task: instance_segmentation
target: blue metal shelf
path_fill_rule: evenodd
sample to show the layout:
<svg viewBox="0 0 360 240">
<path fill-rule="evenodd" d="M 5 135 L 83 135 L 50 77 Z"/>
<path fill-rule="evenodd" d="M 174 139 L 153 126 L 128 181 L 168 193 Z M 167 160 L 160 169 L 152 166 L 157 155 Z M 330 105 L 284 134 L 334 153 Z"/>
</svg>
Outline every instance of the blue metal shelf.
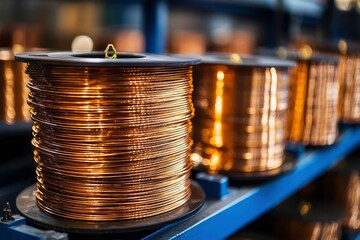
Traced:
<svg viewBox="0 0 360 240">
<path fill-rule="evenodd" d="M 167 0 L 171 3 L 176 3 L 191 6 L 197 6 L 202 9 L 205 9 L 209 7 L 216 7 L 217 10 L 221 10 L 227 12 L 240 11 L 241 13 L 244 9 L 255 8 L 265 8 L 271 10 L 276 10 L 279 6 L 279 0 L 244 0 L 240 1 L 236 0 L 181 0 Z M 285 12 L 305 16 L 319 17 L 320 14 L 322 14 L 325 4 L 318 1 L 310 0 L 283 0 L 281 4 L 282 4 Z"/>
<path fill-rule="evenodd" d="M 229 194 L 224 200 L 207 200 L 202 210 L 192 218 L 177 224 L 170 225 L 155 232 L 144 239 L 222 239 L 230 235 L 254 220 L 261 215 L 275 206 L 282 201 L 326 171 L 335 164 L 340 161 L 360 144 L 360 126 L 345 129 L 335 145 L 307 152 L 304 156 L 299 159 L 295 170 L 287 174 L 278 177 L 269 182 L 256 187 L 229 188 Z"/>
<path fill-rule="evenodd" d="M 0 137 L 7 136 L 13 134 L 21 133 L 26 132 L 31 132 L 32 124 L 34 123 L 30 122 L 23 122 L 17 123 L 10 125 L 0 121 Z"/>
</svg>

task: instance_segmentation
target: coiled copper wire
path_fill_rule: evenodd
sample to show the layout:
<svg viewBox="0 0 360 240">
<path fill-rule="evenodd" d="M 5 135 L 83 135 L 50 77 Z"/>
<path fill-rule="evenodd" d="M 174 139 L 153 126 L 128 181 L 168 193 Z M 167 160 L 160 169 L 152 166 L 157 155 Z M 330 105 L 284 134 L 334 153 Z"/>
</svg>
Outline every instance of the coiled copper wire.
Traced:
<svg viewBox="0 0 360 240">
<path fill-rule="evenodd" d="M 192 141 L 191 137 L 192 125 L 190 120 L 194 113 L 191 99 L 192 87 L 192 66 L 166 67 L 95 67 L 46 65 L 38 63 L 30 63 L 25 71 L 30 75 L 28 103 L 31 107 L 31 117 L 34 121 L 33 134 L 34 159 L 36 163 L 37 187 L 36 197 L 38 206 L 48 213 L 71 219 L 100 221 L 137 219 L 157 215 L 174 209 L 184 204 L 189 199 L 191 194 L 189 177 L 191 166 L 189 158 Z"/>
<path fill-rule="evenodd" d="M 299 142 L 308 145 L 329 145 L 334 143 L 337 137 L 338 105 L 338 100 L 339 88 L 337 62 L 329 62 L 325 57 L 317 61 L 299 59 L 294 69 L 292 69 L 290 80 L 289 124 L 288 133 L 290 142 Z"/>
<path fill-rule="evenodd" d="M 260 49 L 259 53 L 278 57 L 282 59 L 291 59 L 296 61 L 296 66 L 290 71 L 290 88 L 289 101 L 287 138 L 290 142 L 313 146 L 330 145 L 335 142 L 338 134 L 337 128 L 337 124 L 339 117 L 338 111 L 339 101 L 339 71 L 338 67 L 339 59 L 336 55 L 313 53 L 313 49 L 310 46 L 306 45 L 297 51 L 292 51 L 281 47 L 276 51 L 265 49 Z"/>
<path fill-rule="evenodd" d="M 339 102 L 339 117 L 341 122 L 352 123 L 360 123 L 360 54 L 349 53 L 347 54 L 342 54 L 340 59 L 339 68 L 340 89 Z"/>
<path fill-rule="evenodd" d="M 196 115 L 194 121 L 194 135 L 195 145 L 192 159 L 195 163 L 199 161 L 211 172 L 215 171 L 234 172 L 248 172 L 265 171 L 278 168 L 284 163 L 284 157 L 286 118 L 286 113 L 288 102 L 288 82 L 287 65 L 278 68 L 256 65 L 257 60 L 244 58 L 245 66 L 241 64 L 209 64 L 205 63 L 194 68 L 194 102 L 196 110 Z M 250 61 L 253 65 L 247 65 L 246 61 Z"/>
</svg>

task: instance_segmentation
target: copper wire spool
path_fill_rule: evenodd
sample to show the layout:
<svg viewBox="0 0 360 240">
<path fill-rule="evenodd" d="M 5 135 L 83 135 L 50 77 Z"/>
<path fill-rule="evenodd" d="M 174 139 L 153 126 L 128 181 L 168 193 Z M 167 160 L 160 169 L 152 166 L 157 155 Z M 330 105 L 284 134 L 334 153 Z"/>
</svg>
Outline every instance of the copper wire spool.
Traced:
<svg viewBox="0 0 360 240">
<path fill-rule="evenodd" d="M 342 233 L 342 223 L 343 213 L 342 209 L 335 205 L 328 203 L 296 199 L 292 199 L 280 204 L 273 212 L 271 221 L 274 225 L 273 230 L 278 239 L 288 239 L 301 240 L 305 239 L 324 240 L 337 240 L 341 239 Z"/>
<path fill-rule="evenodd" d="M 307 45 L 297 51 L 289 51 L 284 48 L 280 48 L 276 51 L 265 49 L 259 49 L 259 53 L 278 57 L 282 59 L 289 59 L 297 61 L 295 67 L 291 70 L 290 77 L 290 85 L 288 119 L 288 140 L 294 143 L 298 143 L 315 146 L 330 145 L 335 143 L 338 135 L 337 124 L 339 117 L 338 111 L 339 101 L 339 83 L 338 79 L 339 75 L 338 65 L 339 59 L 336 55 L 320 54 L 313 54 L 312 48 Z"/>
<path fill-rule="evenodd" d="M 337 58 L 323 57 L 304 60 L 299 59 L 294 69 L 292 70 L 290 80 L 289 127 L 289 140 L 292 142 L 300 142 L 306 145 L 329 145 L 335 143 L 337 136 L 337 129 L 338 113 L 337 115 L 339 85 L 337 67 Z"/>
<path fill-rule="evenodd" d="M 358 161 L 358 157 L 352 157 L 354 158 L 347 159 L 346 162 L 326 174 L 322 179 L 322 188 L 324 191 L 324 198 L 337 204 L 345 209 L 344 227 L 349 230 L 353 230 L 360 231 L 360 166 Z"/>
<path fill-rule="evenodd" d="M 36 198 L 38 207 L 48 213 L 62 217 L 76 220 L 107 221 L 140 219 L 168 212 L 181 206 L 190 199 L 191 193 L 189 176 L 191 167 L 189 158 L 192 141 L 191 136 L 192 126 L 191 121 L 194 111 L 191 99 L 192 87 L 192 66 L 197 60 L 152 55 L 130 54 L 117 54 L 117 59 L 104 59 L 103 53 L 94 52 L 81 54 L 65 53 L 22 54 L 16 57 L 22 61 L 28 62 L 26 73 L 30 75 L 28 103 L 31 107 L 31 117 L 34 121 L 32 142 L 36 166 L 37 188 Z"/>
<path fill-rule="evenodd" d="M 26 65 L 23 63 L 15 62 L 13 53 L 10 49 L 4 48 L 0 49 L 0 120 L 8 124 L 13 124 L 17 122 L 27 122 L 31 120 L 30 117 L 29 107 L 26 102 L 28 93 L 29 92 L 26 84 L 28 80 L 28 76 L 24 72 Z"/>
<path fill-rule="evenodd" d="M 340 56 L 339 69 L 340 91 L 339 100 L 339 117 L 341 122 L 352 123 L 360 123 L 360 53 L 347 53 Z"/>
<path fill-rule="evenodd" d="M 202 58 L 202 64 L 194 68 L 194 102 L 196 110 L 196 115 L 194 121 L 194 136 L 195 144 L 192 159 L 194 163 L 204 165 L 210 172 L 243 173 L 266 171 L 278 168 L 284 163 L 284 151 L 286 135 L 285 135 L 288 99 L 288 68 L 292 66 L 292 62 L 259 57 L 232 55 L 209 55 Z"/>
</svg>

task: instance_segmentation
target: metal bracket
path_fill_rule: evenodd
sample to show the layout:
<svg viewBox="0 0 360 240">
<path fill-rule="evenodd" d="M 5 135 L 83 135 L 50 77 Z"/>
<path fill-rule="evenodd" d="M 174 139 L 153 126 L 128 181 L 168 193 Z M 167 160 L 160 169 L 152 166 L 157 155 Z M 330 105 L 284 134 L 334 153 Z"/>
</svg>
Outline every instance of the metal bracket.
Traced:
<svg viewBox="0 0 360 240">
<path fill-rule="evenodd" d="M 201 186 L 205 192 L 207 198 L 219 199 L 223 199 L 228 193 L 228 181 L 229 183 L 228 177 L 220 175 L 212 175 L 201 172 L 196 175 L 196 180 Z"/>
<path fill-rule="evenodd" d="M 64 233 L 60 233 L 52 230 L 41 230 L 33 227 L 26 224 L 26 218 L 16 214 L 11 216 L 13 220 L 7 221 L 0 221 L 0 235 L 1 239 L 14 240 L 68 240 L 68 234 Z"/>
</svg>

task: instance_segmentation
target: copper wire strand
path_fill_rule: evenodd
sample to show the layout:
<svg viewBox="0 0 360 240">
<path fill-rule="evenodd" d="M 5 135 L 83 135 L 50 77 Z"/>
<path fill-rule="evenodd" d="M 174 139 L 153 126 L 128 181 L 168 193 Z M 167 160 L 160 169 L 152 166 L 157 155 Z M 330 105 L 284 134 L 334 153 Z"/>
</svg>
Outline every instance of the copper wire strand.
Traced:
<svg viewBox="0 0 360 240">
<path fill-rule="evenodd" d="M 291 75 L 289 113 L 289 140 L 292 142 L 300 142 L 306 145 L 329 145 L 334 143 L 337 137 L 338 105 L 339 84 L 337 76 L 337 65 L 324 62 L 316 63 L 309 61 L 299 61 L 292 71 Z"/>
<path fill-rule="evenodd" d="M 25 71 L 30 75 L 28 103 L 31 107 L 31 117 L 34 121 L 33 134 L 34 159 L 36 164 L 37 186 L 37 203 L 40 208 L 48 213 L 71 219 L 99 221 L 129 220 L 153 216 L 175 209 L 189 200 L 191 193 L 189 180 L 191 167 L 190 156 L 192 141 L 191 137 L 192 125 L 191 120 L 195 112 L 191 102 L 192 86 L 192 67 L 140 67 L 132 68 L 68 67 L 30 63 Z"/>
<path fill-rule="evenodd" d="M 281 166 L 284 161 L 284 151 L 286 136 L 286 113 L 288 106 L 288 90 L 289 84 L 288 80 L 287 69 L 281 69 L 257 67 L 240 68 L 231 66 L 213 65 L 205 65 L 194 68 L 194 83 L 195 87 L 194 100 L 196 111 L 194 122 L 194 139 L 195 143 L 192 157 L 200 155 L 202 160 L 202 164 L 207 167 L 210 172 L 218 171 L 233 172 L 252 172 L 272 170 Z"/>
</svg>

